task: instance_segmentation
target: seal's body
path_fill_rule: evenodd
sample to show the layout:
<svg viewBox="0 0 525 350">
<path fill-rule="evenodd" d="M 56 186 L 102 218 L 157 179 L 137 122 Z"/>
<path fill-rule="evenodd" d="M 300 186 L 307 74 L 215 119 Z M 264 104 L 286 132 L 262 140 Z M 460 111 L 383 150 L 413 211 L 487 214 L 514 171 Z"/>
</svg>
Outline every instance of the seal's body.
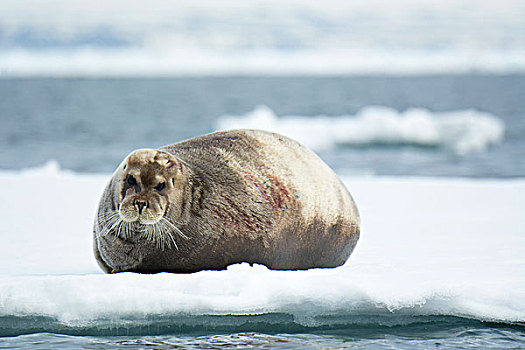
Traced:
<svg viewBox="0 0 525 350">
<path fill-rule="evenodd" d="M 311 151 L 293 140 L 277 134 L 254 130 L 232 130 L 205 135 L 155 150 L 139 150 L 131 153 L 116 171 L 106 188 L 100 203 L 94 226 L 94 248 L 97 261 L 106 272 L 132 271 L 145 273 L 166 272 L 192 272 L 208 269 L 224 269 L 228 265 L 241 262 L 258 263 L 273 269 L 305 269 L 317 267 L 335 267 L 343 264 L 352 252 L 359 237 L 359 215 L 355 204 L 347 190 L 333 171 Z"/>
</svg>

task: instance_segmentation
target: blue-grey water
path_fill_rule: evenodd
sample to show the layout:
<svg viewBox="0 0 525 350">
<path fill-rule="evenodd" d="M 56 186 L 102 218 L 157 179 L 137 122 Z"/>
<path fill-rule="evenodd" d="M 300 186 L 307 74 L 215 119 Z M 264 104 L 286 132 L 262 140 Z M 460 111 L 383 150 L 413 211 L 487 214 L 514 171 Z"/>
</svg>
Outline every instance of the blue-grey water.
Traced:
<svg viewBox="0 0 525 350">
<path fill-rule="evenodd" d="M 400 77 L 375 76 L 339 77 L 241 77 L 106 79 L 0 79 L 0 169 L 19 169 L 41 165 L 51 159 L 57 160 L 61 167 L 79 172 L 111 172 L 131 150 L 143 147 L 157 147 L 215 130 L 217 118 L 226 115 L 243 115 L 260 105 L 266 105 L 278 115 L 333 116 L 354 114 L 364 107 L 374 105 L 385 106 L 400 111 L 415 107 L 425 108 L 434 112 L 473 109 L 490 113 L 505 122 L 504 141 L 483 151 L 459 155 L 447 149 L 412 145 L 389 145 L 381 144 L 357 147 L 343 146 L 320 152 L 320 156 L 338 172 L 371 173 L 379 175 L 505 178 L 525 176 L 525 75 L 440 75 Z M 336 349 L 347 348 L 404 349 L 441 348 L 477 349 L 525 348 L 525 325 L 486 322 L 455 317 L 421 317 L 409 322 L 385 322 L 377 315 L 367 315 L 367 323 L 333 319 L 316 328 L 296 324 L 289 314 L 258 317 L 215 316 L 202 319 L 162 319 L 129 320 L 126 325 L 110 323 L 78 327 L 42 317 L 0 318 L 0 348 L 126 349 L 167 348 L 211 349 L 224 348 Z"/>
<path fill-rule="evenodd" d="M 461 329 L 443 331 L 427 338 L 390 335 L 374 338 L 365 338 L 361 336 L 354 336 L 304 333 L 292 334 L 279 333 L 275 334 L 256 333 L 252 332 L 224 334 L 202 335 L 136 336 L 104 337 L 82 336 L 73 336 L 45 333 L 28 335 L 0 340 L 0 349 L 121 349 L 251 349 L 255 348 L 268 349 L 364 349 L 477 349 L 519 349 L 525 340 L 522 333 L 505 330 L 490 330 L 482 329 Z"/>
<path fill-rule="evenodd" d="M 471 177 L 520 177 L 525 175 L 525 75 L 455 75 L 449 76 L 381 77 L 239 77 L 112 79 L 0 79 L 0 169 L 16 169 L 40 165 L 51 159 L 57 160 L 62 167 L 80 172 L 111 172 L 131 150 L 143 147 L 158 147 L 215 130 L 217 118 L 226 115 L 242 115 L 261 105 L 266 105 L 279 116 L 292 115 L 310 116 L 321 115 L 335 116 L 354 114 L 364 107 L 373 105 L 390 107 L 400 112 L 410 108 L 425 108 L 433 112 L 472 109 L 490 113 L 505 123 L 505 134 L 503 142 L 484 151 L 459 155 L 447 149 L 412 145 L 394 145 L 376 144 L 358 147 L 343 146 L 320 152 L 320 156 L 339 173 L 343 172 L 385 175 L 462 176 Z"/>
<path fill-rule="evenodd" d="M 333 349 L 356 348 L 391 349 L 453 348 L 462 349 L 517 349 L 525 347 L 525 325 L 485 322 L 478 320 L 445 316 L 416 316 L 402 319 L 397 316 L 374 315 L 341 317 L 324 317 L 323 324 L 307 326 L 295 322 L 292 315 L 282 314 L 267 314 L 263 315 L 185 316 L 159 316 L 130 319 L 125 322 L 108 320 L 95 322 L 91 325 L 66 325 L 47 317 L 0 317 L 0 348 L 23 349 L 30 347 L 36 349 L 62 348 L 67 349 L 150 349 L 208 349 L 231 348 L 241 349 L 256 348 L 283 349 Z"/>
</svg>

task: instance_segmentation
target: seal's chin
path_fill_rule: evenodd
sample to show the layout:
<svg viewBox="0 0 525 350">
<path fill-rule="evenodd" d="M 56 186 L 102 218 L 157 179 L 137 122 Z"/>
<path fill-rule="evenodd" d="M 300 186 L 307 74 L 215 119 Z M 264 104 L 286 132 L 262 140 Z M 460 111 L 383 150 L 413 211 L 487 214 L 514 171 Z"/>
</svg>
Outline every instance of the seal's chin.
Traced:
<svg viewBox="0 0 525 350">
<path fill-rule="evenodd" d="M 145 217 L 141 215 L 138 220 L 139 223 L 147 225 L 152 225 L 156 224 L 161 220 L 161 216 L 151 217 Z"/>
</svg>

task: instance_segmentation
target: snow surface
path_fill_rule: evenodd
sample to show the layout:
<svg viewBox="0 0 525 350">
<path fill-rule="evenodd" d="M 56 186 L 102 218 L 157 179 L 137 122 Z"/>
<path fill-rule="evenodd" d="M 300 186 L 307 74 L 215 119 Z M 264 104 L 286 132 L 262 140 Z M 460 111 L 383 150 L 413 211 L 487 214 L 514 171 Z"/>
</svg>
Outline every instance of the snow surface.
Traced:
<svg viewBox="0 0 525 350">
<path fill-rule="evenodd" d="M 502 120 L 488 113 L 472 110 L 464 110 L 445 112 L 432 112 L 428 110 L 413 108 L 401 113 L 391 108 L 374 106 L 364 108 L 354 116 L 346 115 L 334 117 L 324 116 L 289 116 L 277 117 L 271 109 L 265 106 L 260 106 L 254 110 L 242 116 L 221 116 L 217 122 L 217 128 L 223 130 L 240 128 L 257 129 L 263 129 L 283 134 L 295 139 L 311 148 L 318 150 L 334 147 L 338 144 L 361 145 L 386 144 L 411 144 L 423 146 L 442 147 L 448 148 L 459 154 L 485 150 L 488 146 L 502 142 L 504 135 L 504 124 Z"/>
<path fill-rule="evenodd" d="M 362 217 L 362 236 L 353 254 L 344 266 L 333 269 L 315 269 L 307 271 L 272 271 L 263 266 L 235 265 L 224 271 L 205 271 L 193 274 L 169 274 L 143 275 L 128 273 L 105 275 L 98 267 L 92 254 L 91 227 L 98 200 L 109 175 L 82 175 L 60 170 L 56 163 L 50 162 L 42 168 L 0 172 L 0 186 L 3 199 L 0 208 L 0 316 L 40 315 L 53 317 L 67 324 L 82 324 L 102 318 L 114 320 L 131 315 L 204 315 L 286 313 L 293 315 L 296 322 L 307 325 L 320 322 L 316 316 L 335 315 L 367 315 L 373 320 L 381 314 L 418 315 L 452 315 L 478 319 L 510 322 L 525 321 L 525 179 L 505 180 L 485 180 L 365 177 L 343 179 L 358 204 Z"/>
</svg>

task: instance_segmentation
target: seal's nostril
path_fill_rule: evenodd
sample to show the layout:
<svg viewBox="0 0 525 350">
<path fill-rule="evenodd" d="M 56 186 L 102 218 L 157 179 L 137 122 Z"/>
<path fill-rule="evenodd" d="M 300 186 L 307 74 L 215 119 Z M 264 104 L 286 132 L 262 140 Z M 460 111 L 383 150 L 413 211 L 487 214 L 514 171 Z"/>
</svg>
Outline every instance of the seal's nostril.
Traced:
<svg viewBox="0 0 525 350">
<path fill-rule="evenodd" d="M 135 199 L 134 204 L 138 209 L 140 214 L 144 208 L 145 206 L 146 208 L 148 207 L 148 203 L 145 201 L 140 200 L 136 200 Z"/>
</svg>

